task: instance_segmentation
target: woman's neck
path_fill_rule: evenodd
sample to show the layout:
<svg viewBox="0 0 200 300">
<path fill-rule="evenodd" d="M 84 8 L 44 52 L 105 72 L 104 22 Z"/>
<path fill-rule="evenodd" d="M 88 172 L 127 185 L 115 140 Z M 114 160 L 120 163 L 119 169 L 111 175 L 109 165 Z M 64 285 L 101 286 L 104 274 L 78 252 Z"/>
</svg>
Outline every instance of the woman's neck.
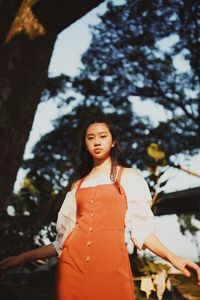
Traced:
<svg viewBox="0 0 200 300">
<path fill-rule="evenodd" d="M 104 160 L 102 161 L 97 160 L 99 161 L 94 161 L 94 163 L 93 167 L 91 171 L 91 173 L 102 173 L 107 172 L 109 171 L 110 173 L 111 167 L 111 158 L 109 157 Z"/>
<path fill-rule="evenodd" d="M 100 177 L 106 178 L 110 178 L 111 168 L 112 162 L 110 157 L 109 157 L 103 161 L 99 162 L 95 164 L 94 165 L 91 171 L 87 174 L 86 178 L 90 180 L 96 179 Z"/>
</svg>

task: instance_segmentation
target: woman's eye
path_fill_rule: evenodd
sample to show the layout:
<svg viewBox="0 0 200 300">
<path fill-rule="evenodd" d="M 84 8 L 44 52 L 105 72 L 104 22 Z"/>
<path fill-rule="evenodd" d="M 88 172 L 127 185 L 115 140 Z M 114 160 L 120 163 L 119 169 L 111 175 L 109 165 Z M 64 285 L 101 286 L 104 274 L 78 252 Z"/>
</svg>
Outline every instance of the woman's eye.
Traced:
<svg viewBox="0 0 200 300">
<path fill-rule="evenodd" d="M 102 138 L 107 137 L 105 135 L 103 136 L 100 137 Z"/>
</svg>

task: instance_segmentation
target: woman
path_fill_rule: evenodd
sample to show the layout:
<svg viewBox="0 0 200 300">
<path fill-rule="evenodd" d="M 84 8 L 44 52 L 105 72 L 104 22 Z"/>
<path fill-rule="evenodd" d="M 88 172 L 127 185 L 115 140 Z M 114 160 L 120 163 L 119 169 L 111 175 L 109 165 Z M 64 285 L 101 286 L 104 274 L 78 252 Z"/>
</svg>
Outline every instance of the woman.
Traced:
<svg viewBox="0 0 200 300">
<path fill-rule="evenodd" d="M 112 125 L 107 120 L 97 120 L 89 123 L 84 130 L 81 148 L 81 157 L 80 178 L 73 184 L 64 201 L 58 215 L 57 226 L 58 235 L 55 241 L 49 245 L 5 259 L 0 263 L 0 267 L 2 271 L 10 268 L 19 266 L 28 261 L 59 255 L 57 274 L 57 300 L 131 300 L 135 299 L 130 265 L 125 240 L 125 233 L 130 232 L 131 241 L 140 250 L 147 248 L 160 257 L 170 262 L 173 266 L 181 271 L 185 276 L 190 277 L 189 268 L 197 273 L 197 285 L 200 286 L 200 268 L 196 263 L 178 256 L 173 253 L 166 247 L 161 242 L 155 235 L 155 218 L 150 208 L 151 196 L 146 182 L 140 173 L 132 168 L 126 168 L 123 163 L 123 159 L 118 146 L 118 142 Z"/>
</svg>

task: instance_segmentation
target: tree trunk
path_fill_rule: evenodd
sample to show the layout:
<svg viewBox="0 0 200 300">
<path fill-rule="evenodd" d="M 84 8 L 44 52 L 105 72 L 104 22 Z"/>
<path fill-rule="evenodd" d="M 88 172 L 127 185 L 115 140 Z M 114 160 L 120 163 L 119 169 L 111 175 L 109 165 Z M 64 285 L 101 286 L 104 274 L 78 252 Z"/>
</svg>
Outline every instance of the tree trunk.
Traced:
<svg viewBox="0 0 200 300">
<path fill-rule="evenodd" d="M 39 37 L 33 41 L 29 40 L 25 35 L 20 35 L 12 40 L 9 44 L 4 45 L 0 52 L 0 151 L 1 155 L 0 160 L 0 207 L 2 208 L 7 203 L 12 191 L 13 185 L 15 181 L 17 172 L 20 166 L 23 156 L 25 146 L 27 141 L 34 117 L 35 112 L 40 99 L 41 92 L 45 85 L 47 78 L 48 67 L 56 37 L 56 35 L 47 35 Z"/>
<path fill-rule="evenodd" d="M 40 100 L 41 93 L 45 86 L 48 75 L 48 68 L 55 41 L 58 33 L 82 16 L 97 5 L 103 1 L 93 0 L 84 1 L 78 0 L 70 1 L 62 0 L 58 1 L 54 0 L 49 1 L 43 0 L 2 0 L 0 3 L 0 210 L 5 209 L 7 204 L 11 201 L 11 197 L 16 176 L 22 160 L 25 147 L 31 128 L 37 106 Z"/>
</svg>

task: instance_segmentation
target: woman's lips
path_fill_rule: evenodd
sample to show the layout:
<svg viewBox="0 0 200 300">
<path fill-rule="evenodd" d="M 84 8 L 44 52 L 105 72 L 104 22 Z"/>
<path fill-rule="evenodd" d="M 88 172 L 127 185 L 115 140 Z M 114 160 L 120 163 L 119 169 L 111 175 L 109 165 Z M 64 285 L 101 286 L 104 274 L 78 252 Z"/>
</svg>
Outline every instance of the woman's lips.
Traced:
<svg viewBox="0 0 200 300">
<path fill-rule="evenodd" d="M 95 153 L 100 152 L 103 150 L 101 148 L 97 148 L 93 150 L 95 151 L 93 152 L 97 152 Z"/>
</svg>

